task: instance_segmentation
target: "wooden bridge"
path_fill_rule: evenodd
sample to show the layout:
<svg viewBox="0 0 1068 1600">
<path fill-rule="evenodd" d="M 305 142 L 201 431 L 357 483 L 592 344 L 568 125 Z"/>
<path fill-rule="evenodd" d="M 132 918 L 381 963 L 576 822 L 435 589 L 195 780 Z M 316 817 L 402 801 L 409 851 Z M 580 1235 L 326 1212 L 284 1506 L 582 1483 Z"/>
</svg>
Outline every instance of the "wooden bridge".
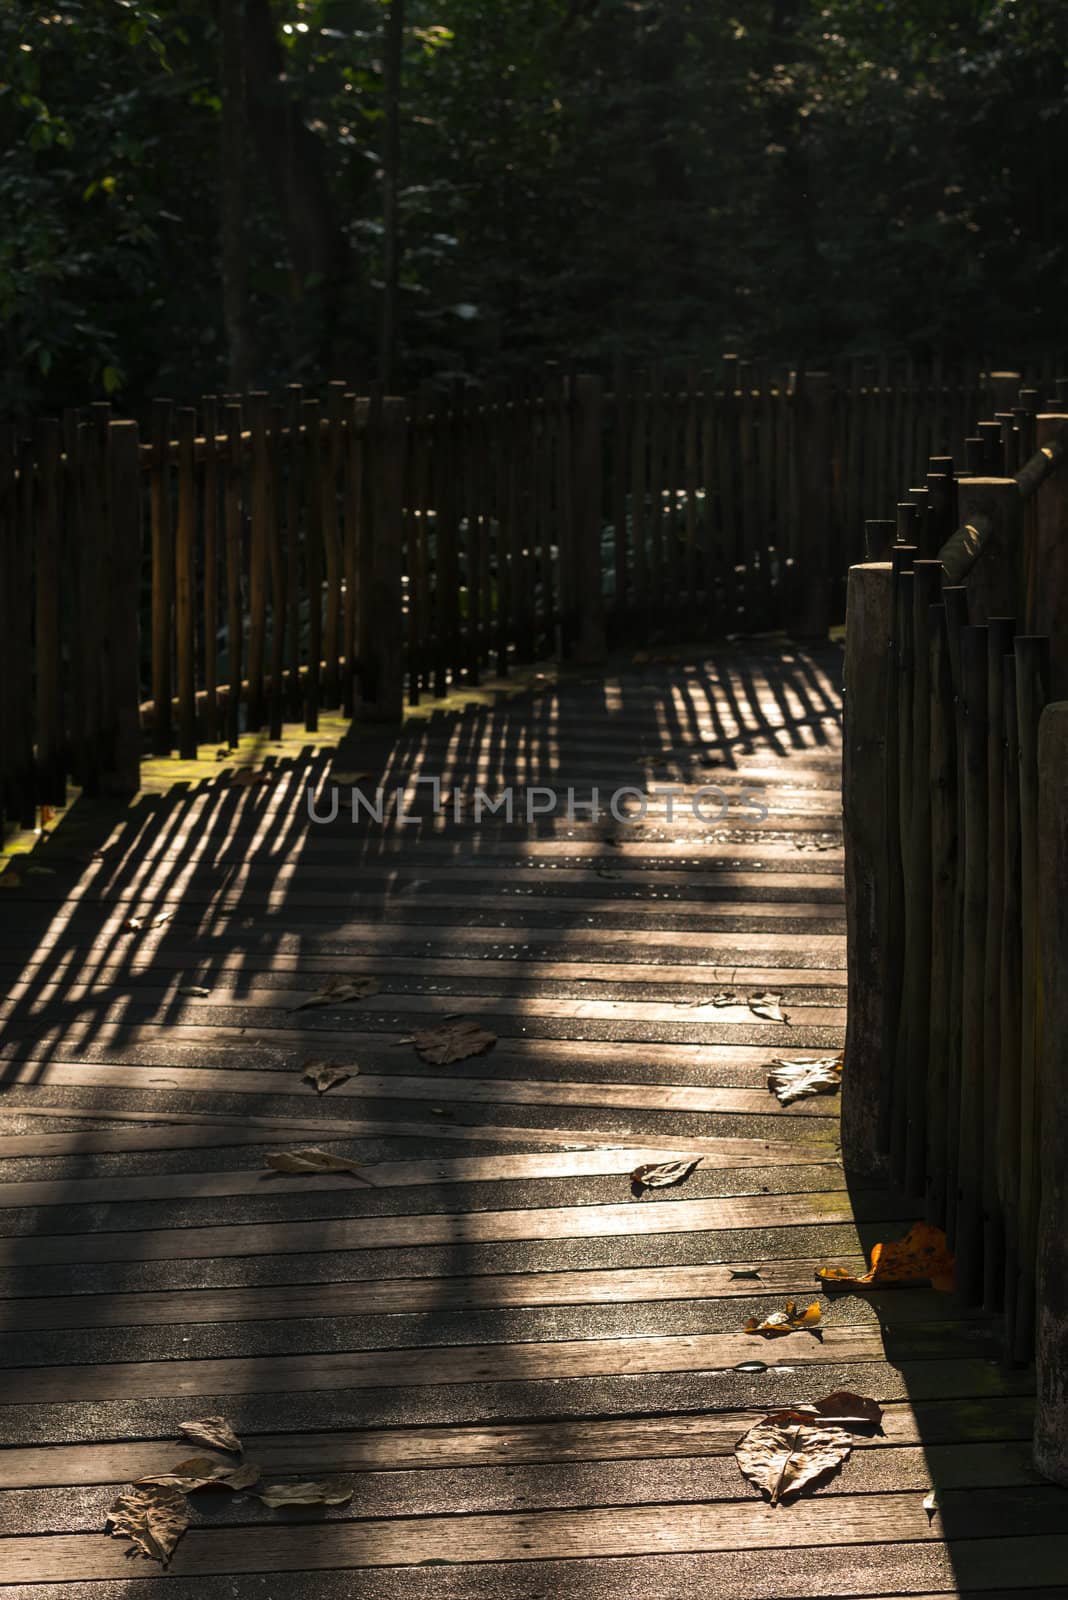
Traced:
<svg viewBox="0 0 1068 1600">
<path fill-rule="evenodd" d="M 813 1277 L 823 1264 L 859 1268 L 873 1242 L 900 1237 L 916 1213 L 889 1191 L 847 1185 L 837 1151 L 837 1099 L 824 1096 L 781 1107 L 765 1081 L 773 1057 L 836 1054 L 844 1042 L 845 974 L 839 779 L 841 653 L 768 643 L 526 675 L 411 712 L 400 731 L 247 738 L 227 761 L 150 764 L 134 801 L 82 803 L 34 853 L 0 906 L 5 971 L 0 1211 L 4 1366 L 0 1592 L 28 1600 L 294 1600 L 680 1596 L 1065 1596 L 1068 1497 L 1030 1468 L 1030 1374 L 1003 1371 L 990 1319 L 929 1288 L 822 1296 Z M 203 1451 L 178 1436 L 182 1421 L 225 1415 L 267 1484 L 319 1481 L 344 1504 L 272 1511 L 249 1489 L 190 1493 L 190 1523 L 166 1571 L 103 1532 L 108 1509 L 129 1483 Z M 845 1467 L 818 1491 L 772 1507 L 738 1470 L 735 1441 L 767 1412 L 845 1389 L 879 1402 L 883 1431 L 858 1435 Z M 497 1036 L 489 1051 L 439 1066 L 420 1058 L 411 1037 L 458 1015 Z M 308 820 L 308 787 L 322 816 L 354 785 L 408 790 L 409 818 Z M 822 1327 L 766 1341 L 744 1324 L 801 1299 L 821 1301 Z M 542 791 L 532 823 L 474 813 L 473 787 Z M 270 1160 L 309 1147 L 352 1159 L 358 1172 L 278 1173 Z M 633 1192 L 636 1166 L 701 1156 L 685 1183 Z M 350 1073 L 320 1096 L 302 1073 L 324 1059 Z M 378 992 L 306 1005 L 335 976 Z M 598 819 L 582 808 L 592 789 L 632 792 Z"/>
<path fill-rule="evenodd" d="M 1064 613 L 1068 383 L 1049 374 L 773 370 L 725 358 L 716 373 L 571 374 L 511 385 L 430 384 L 409 400 L 328 388 L 155 406 L 147 434 L 103 405 L 0 433 L 0 931 L 8 977 L 0 1036 L 3 1340 L 0 1590 L 33 1600 L 402 1596 L 712 1593 L 718 1597 L 978 1594 L 1064 1600 L 1068 1528 L 1068 1483 L 1065 1037 L 1068 722 Z M 822 1267 L 851 1272 L 917 1221 L 947 1228 L 961 1297 L 928 1287 L 817 1292 Z M 781 1105 L 767 1083 L 778 1057 L 837 1057 L 845 1044 L 842 1166 L 833 1093 Z M 811 1446 L 839 1469 L 772 1505 L 741 1469 L 737 1441 L 787 1430 L 751 1470 L 775 1501 Z M 849 566 L 843 849 L 839 788 L 841 648 L 826 643 Z M 150 1560 L 104 1530 L 109 1517 L 140 1520 Z M 790 1301 L 820 1308 L 802 1327 L 760 1336 Z M 891 520 L 860 522 L 912 479 Z M 830 1422 L 796 1410 L 831 1396 Z M 664 1186 L 634 1175 L 676 1162 Z"/>
</svg>

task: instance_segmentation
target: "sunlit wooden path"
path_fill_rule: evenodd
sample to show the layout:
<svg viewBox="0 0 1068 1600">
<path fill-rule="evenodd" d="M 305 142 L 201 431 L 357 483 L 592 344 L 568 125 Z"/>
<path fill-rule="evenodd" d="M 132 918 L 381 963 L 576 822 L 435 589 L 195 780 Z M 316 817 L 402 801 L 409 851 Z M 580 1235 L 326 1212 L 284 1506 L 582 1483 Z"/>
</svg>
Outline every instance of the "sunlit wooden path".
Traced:
<svg viewBox="0 0 1068 1600">
<path fill-rule="evenodd" d="M 812 1293 L 816 1265 L 860 1262 L 862 1246 L 903 1231 L 911 1212 L 888 1195 L 848 1189 L 836 1156 L 836 1101 L 822 1097 L 782 1110 L 764 1083 L 773 1055 L 838 1049 L 845 1017 L 838 655 L 767 647 L 640 663 L 410 720 L 400 737 L 353 735 L 342 748 L 266 747 L 271 781 L 243 789 L 200 767 L 114 816 L 63 825 L 0 906 L 5 981 L 0 1211 L 4 1362 L 0 1591 L 33 1600 L 468 1599 L 769 1597 L 979 1593 L 1068 1595 L 1067 1499 L 1028 1471 L 1029 1375 L 1000 1373 L 985 1324 L 931 1291 L 827 1301 L 823 1341 L 799 1332 L 769 1346 L 740 1332 L 747 1317 Z M 107 1509 L 124 1484 L 194 1453 L 175 1436 L 182 1419 L 225 1413 L 268 1479 L 325 1479 L 354 1490 L 350 1504 L 323 1512 L 273 1513 L 248 1494 L 203 1493 L 167 1572 L 102 1533 Z M 541 816 L 529 826 L 436 810 L 422 788 L 410 823 L 307 822 L 305 785 L 327 802 L 330 771 L 398 782 L 438 774 L 447 790 L 536 785 L 602 789 L 721 785 L 731 804 L 722 822 L 655 795 L 642 821 Z M 737 1471 L 732 1446 L 763 1409 L 847 1387 L 885 1406 L 885 1436 L 861 1444 L 836 1480 L 790 1507 L 770 1509 Z M 410 1034 L 457 1013 L 499 1035 L 492 1053 L 439 1068 L 418 1059 Z M 264 1166 L 271 1151 L 313 1145 L 356 1158 L 372 1186 L 346 1175 L 276 1176 Z M 684 1185 L 634 1198 L 627 1174 L 639 1162 L 700 1153 L 703 1163 Z M 381 992 L 359 1004 L 292 1010 L 336 973 L 377 978 Z M 347 1063 L 355 1074 L 320 1098 L 301 1076 L 309 1059 Z M 789 1026 L 755 1017 L 749 996 L 779 994 Z M 770 815 L 759 823 L 741 791 L 760 790 Z M 171 917 L 134 934 L 125 919 Z"/>
</svg>

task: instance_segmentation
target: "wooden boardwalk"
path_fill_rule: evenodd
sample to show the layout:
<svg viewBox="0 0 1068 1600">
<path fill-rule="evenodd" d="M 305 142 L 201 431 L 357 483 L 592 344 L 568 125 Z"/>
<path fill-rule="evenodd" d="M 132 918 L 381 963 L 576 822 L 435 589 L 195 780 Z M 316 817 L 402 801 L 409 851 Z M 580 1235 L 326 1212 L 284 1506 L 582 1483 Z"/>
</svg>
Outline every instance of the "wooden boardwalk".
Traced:
<svg viewBox="0 0 1068 1600">
<path fill-rule="evenodd" d="M 987 1322 L 928 1290 L 825 1300 L 823 1340 L 799 1332 L 768 1345 L 741 1332 L 747 1317 L 812 1293 L 818 1264 L 860 1264 L 864 1247 L 905 1230 L 909 1206 L 847 1184 L 836 1156 L 837 1101 L 823 1097 L 781 1109 L 764 1081 L 772 1056 L 841 1047 L 845 999 L 837 656 L 768 646 L 636 663 L 409 719 L 399 738 L 355 733 L 340 747 L 267 747 L 271 781 L 243 787 L 172 764 L 184 782 L 58 831 L 0 907 L 5 984 L 0 1182 L 4 1366 L 0 1592 L 36 1600 L 300 1600 L 521 1600 L 1029 1593 L 1033 1600 L 1068 1596 L 1068 1495 L 1036 1481 L 1028 1465 L 1030 1375 L 999 1370 Z M 102 1532 L 107 1508 L 128 1481 L 197 1452 L 177 1439 L 180 1421 L 224 1413 L 268 1479 L 326 1479 L 354 1492 L 349 1504 L 323 1511 L 271 1512 L 249 1493 L 194 1495 L 191 1524 L 166 1572 Z M 885 1406 L 884 1436 L 861 1442 L 838 1478 L 789 1507 L 770 1508 L 739 1473 L 732 1447 L 764 1410 L 843 1387 Z M 426 785 L 410 803 L 416 821 L 307 821 L 305 786 L 329 793 L 329 771 L 369 788 L 438 774 L 447 790 L 536 786 L 686 788 L 671 802 L 656 794 L 639 821 L 539 816 L 529 825 L 435 808 Z M 499 1036 L 491 1053 L 436 1067 L 415 1054 L 412 1033 L 459 1014 Z M 354 1158 L 366 1174 L 280 1175 L 265 1166 L 271 1153 L 311 1145 Z M 628 1174 L 638 1162 L 700 1154 L 703 1162 L 684 1185 L 633 1196 Z M 380 992 L 356 1003 L 293 1010 L 335 973 L 377 979 Z M 347 1064 L 353 1075 L 320 1097 L 301 1075 L 309 1059 Z M 714 783 L 730 797 L 724 819 L 692 814 L 691 791 Z M 752 1014 L 750 995 L 781 994 L 788 1026 Z M 759 789 L 770 815 L 759 823 L 744 792 Z M 130 934 L 126 918 L 169 919 Z"/>
</svg>

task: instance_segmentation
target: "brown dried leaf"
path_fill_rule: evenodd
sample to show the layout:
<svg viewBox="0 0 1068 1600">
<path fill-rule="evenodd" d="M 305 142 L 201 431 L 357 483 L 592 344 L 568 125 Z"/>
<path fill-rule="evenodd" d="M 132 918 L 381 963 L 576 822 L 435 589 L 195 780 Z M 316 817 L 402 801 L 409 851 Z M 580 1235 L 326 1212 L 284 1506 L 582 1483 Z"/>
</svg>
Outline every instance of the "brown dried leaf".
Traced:
<svg viewBox="0 0 1068 1600">
<path fill-rule="evenodd" d="M 456 1018 L 415 1034 L 412 1041 L 419 1056 L 429 1063 L 443 1065 L 485 1053 L 497 1042 L 497 1036 L 471 1019 Z"/>
<path fill-rule="evenodd" d="M 178 991 L 179 995 L 192 998 L 205 998 L 209 996 L 211 992 L 208 988 L 197 985 L 188 985 L 180 987 Z"/>
<path fill-rule="evenodd" d="M 771 1414 L 768 1419 L 779 1423 L 799 1421 L 804 1423 L 817 1422 L 822 1426 L 830 1425 L 849 1428 L 877 1428 L 881 1424 L 883 1413 L 878 1401 L 849 1391 L 836 1391 L 815 1402 L 797 1404 Z"/>
<path fill-rule="evenodd" d="M 680 1160 L 657 1164 L 646 1164 L 638 1166 L 631 1174 L 631 1180 L 635 1186 L 643 1188 L 655 1188 L 673 1186 L 685 1181 L 701 1162 L 702 1156 L 688 1160 Z"/>
<path fill-rule="evenodd" d="M 243 1447 L 228 1419 L 218 1415 L 212 1415 L 179 1423 L 178 1432 L 193 1442 L 207 1447 L 241 1455 Z"/>
<path fill-rule="evenodd" d="M 315 1482 L 271 1485 L 258 1492 L 257 1497 L 271 1509 L 283 1508 L 288 1506 L 343 1505 L 349 1502 L 354 1494 L 352 1489 L 345 1490 Z"/>
<path fill-rule="evenodd" d="M 821 1308 L 817 1301 L 800 1311 L 794 1301 L 789 1301 L 783 1311 L 772 1312 L 762 1320 L 755 1317 L 750 1318 L 745 1325 L 744 1332 L 769 1337 L 776 1337 L 799 1331 L 816 1331 L 821 1322 Z"/>
<path fill-rule="evenodd" d="M 749 996 L 748 1004 L 752 1013 L 764 1019 L 788 1024 L 789 1018 L 782 1011 L 780 1007 L 781 995 L 769 993 Z"/>
<path fill-rule="evenodd" d="M 723 1008 L 740 1003 L 735 993 L 725 991 L 716 994 L 712 998 L 712 1005 L 718 1008 Z"/>
<path fill-rule="evenodd" d="M 175 1464 L 168 1473 L 151 1475 L 135 1480 L 135 1486 L 150 1484 L 171 1486 L 185 1495 L 210 1486 L 226 1487 L 236 1491 L 247 1488 L 259 1481 L 261 1469 L 253 1463 L 245 1462 L 239 1465 L 218 1462 L 209 1457 L 194 1457 Z"/>
<path fill-rule="evenodd" d="M 840 1089 L 843 1060 L 840 1056 L 817 1058 L 774 1059 L 771 1064 L 774 1069 L 768 1076 L 768 1087 L 777 1097 L 782 1105 L 788 1105 L 799 1099 L 824 1094 L 834 1094 Z"/>
<path fill-rule="evenodd" d="M 323 1094 L 329 1089 L 346 1081 L 360 1070 L 354 1066 L 348 1067 L 325 1061 L 312 1061 L 307 1063 L 302 1074 L 302 1080 L 314 1086 L 319 1094 Z"/>
<path fill-rule="evenodd" d="M 852 1446 L 851 1436 L 842 1429 L 830 1426 L 817 1427 L 798 1423 L 779 1424 L 769 1418 L 758 1423 L 737 1442 L 735 1452 L 741 1472 L 766 1494 L 771 1504 L 775 1505 L 796 1497 L 801 1491 L 835 1473 L 849 1456 Z"/>
<path fill-rule="evenodd" d="M 186 1497 L 175 1488 L 164 1484 L 143 1484 L 126 1491 L 118 1497 L 107 1513 L 106 1528 L 112 1536 L 129 1538 L 142 1553 L 166 1566 L 178 1542 L 190 1523 Z"/>
<path fill-rule="evenodd" d="M 318 990 L 290 1009 L 294 1012 L 311 1007 L 343 1005 L 367 998 L 379 992 L 380 985 L 377 979 L 367 977 L 361 978 L 351 978 L 344 975 L 335 975 L 328 978 Z"/>
<path fill-rule="evenodd" d="M 266 1157 L 266 1165 L 276 1171 L 289 1174 L 303 1174 L 340 1171 L 349 1173 L 369 1184 L 369 1180 L 364 1178 L 356 1163 L 349 1158 L 332 1154 L 321 1149 L 313 1147 L 292 1151 L 270 1152 Z"/>
</svg>

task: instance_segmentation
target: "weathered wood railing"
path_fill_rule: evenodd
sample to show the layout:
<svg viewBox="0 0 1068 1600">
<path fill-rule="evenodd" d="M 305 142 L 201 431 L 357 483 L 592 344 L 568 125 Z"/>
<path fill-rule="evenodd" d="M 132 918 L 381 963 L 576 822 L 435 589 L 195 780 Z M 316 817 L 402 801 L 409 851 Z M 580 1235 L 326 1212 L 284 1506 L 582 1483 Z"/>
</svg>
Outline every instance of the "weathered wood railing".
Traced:
<svg viewBox="0 0 1068 1600">
<path fill-rule="evenodd" d="M 836 614 L 835 573 L 845 568 L 856 507 L 960 436 L 972 402 L 982 394 L 1005 406 L 1007 377 L 858 365 L 805 374 L 725 357 L 716 370 L 573 375 L 552 367 L 527 384 L 426 383 L 412 400 L 359 395 L 343 381 L 314 396 L 293 385 L 277 396 L 207 397 L 195 409 L 157 400 L 143 426 L 114 420 L 106 403 L 34 426 L 0 430 L 0 720 L 0 808 L 30 822 L 37 804 L 61 801 L 69 778 L 91 790 L 137 786 L 139 720 L 156 751 L 193 755 L 199 743 L 298 720 L 313 732 L 323 708 L 393 718 L 411 701 L 550 654 L 595 658 L 607 645 L 783 628 L 820 636 Z M 926 483 L 933 516 L 952 489 L 942 467 Z"/>
<path fill-rule="evenodd" d="M 1045 1318 L 1038 1356 L 1060 1387 L 1040 1422 L 1039 1464 L 1068 1474 L 1068 1314 L 1063 1282 L 1068 1269 L 1064 1039 L 1043 1026 L 1044 1005 L 1068 983 L 1064 799 L 1050 775 L 1065 766 L 1065 705 L 1042 712 L 1052 695 L 1068 693 L 1068 495 L 1066 387 L 1060 382 L 1049 412 L 1041 414 L 1029 393 L 967 441 L 968 474 L 955 478 L 948 463 L 933 463 L 925 492 L 911 491 L 896 521 L 868 524 L 869 560 L 850 569 L 846 639 L 844 808 L 849 958 L 849 1016 L 843 1087 L 843 1149 L 857 1171 L 886 1172 L 945 1228 L 956 1255 L 958 1286 L 969 1302 L 1004 1312 L 1006 1354 L 1025 1363 L 1034 1351 L 1036 1307 Z"/>
</svg>

